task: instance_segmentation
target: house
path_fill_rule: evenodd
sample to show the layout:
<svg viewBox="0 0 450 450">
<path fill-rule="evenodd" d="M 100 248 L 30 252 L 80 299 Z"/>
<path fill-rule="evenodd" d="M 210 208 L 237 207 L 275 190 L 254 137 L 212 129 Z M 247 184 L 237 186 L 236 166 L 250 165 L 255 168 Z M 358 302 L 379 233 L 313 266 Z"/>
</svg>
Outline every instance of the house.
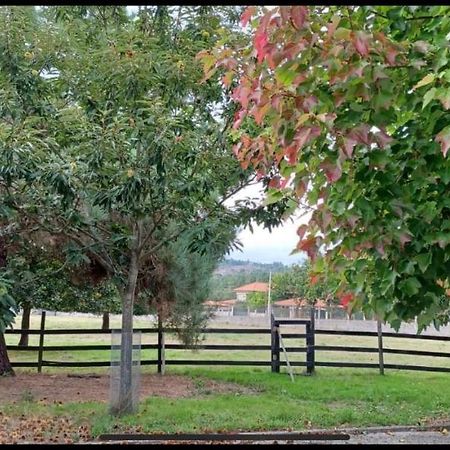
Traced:
<svg viewBox="0 0 450 450">
<path fill-rule="evenodd" d="M 299 298 L 292 298 L 288 299 L 277 301 L 273 303 L 274 306 L 282 308 L 289 308 L 289 318 L 293 318 L 296 317 L 296 312 L 298 312 L 301 308 L 303 313 L 306 317 L 308 315 L 307 311 L 310 307 L 307 300 Z M 330 311 L 329 305 L 324 300 L 318 299 L 314 305 L 315 309 L 315 317 L 318 319 L 323 318 L 328 319 Z M 344 309 L 342 305 L 336 305 L 337 308 Z"/>
<path fill-rule="evenodd" d="M 205 307 L 211 310 L 213 310 L 216 315 L 233 315 L 233 311 L 234 305 L 236 302 L 236 300 L 226 300 L 216 301 L 208 300 L 203 303 Z"/>
<path fill-rule="evenodd" d="M 252 282 L 254 283 L 247 284 L 233 289 L 236 293 L 236 300 L 239 302 L 246 302 L 246 297 L 248 293 L 257 292 L 268 293 L 269 289 L 269 284 L 264 282 Z"/>
</svg>

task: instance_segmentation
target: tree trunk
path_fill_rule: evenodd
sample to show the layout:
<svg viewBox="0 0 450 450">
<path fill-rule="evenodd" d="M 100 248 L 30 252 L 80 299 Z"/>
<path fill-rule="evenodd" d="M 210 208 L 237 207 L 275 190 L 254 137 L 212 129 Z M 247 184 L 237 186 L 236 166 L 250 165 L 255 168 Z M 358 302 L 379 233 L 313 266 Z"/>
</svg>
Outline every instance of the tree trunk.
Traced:
<svg viewBox="0 0 450 450">
<path fill-rule="evenodd" d="M 27 332 L 30 328 L 30 321 L 31 305 L 28 303 L 24 303 L 23 306 L 23 312 L 21 324 L 21 330 L 26 330 Z M 29 336 L 28 333 L 21 333 L 20 339 L 18 345 L 24 347 L 28 347 L 29 340 Z"/>
<path fill-rule="evenodd" d="M 110 328 L 110 320 L 109 314 L 108 312 L 104 312 L 102 318 L 102 330 L 106 330 Z"/>
<path fill-rule="evenodd" d="M 5 339 L 3 333 L 0 333 L 0 376 L 14 376 L 15 374 L 8 357 Z"/>
<path fill-rule="evenodd" d="M 138 256 L 136 251 L 132 251 L 130 265 L 126 289 L 121 291 L 122 301 L 122 322 L 121 337 L 120 360 L 119 398 L 117 406 L 111 409 L 111 413 L 116 416 L 128 414 L 133 412 L 132 385 L 132 370 L 133 316 L 133 308 L 138 271 Z"/>
</svg>

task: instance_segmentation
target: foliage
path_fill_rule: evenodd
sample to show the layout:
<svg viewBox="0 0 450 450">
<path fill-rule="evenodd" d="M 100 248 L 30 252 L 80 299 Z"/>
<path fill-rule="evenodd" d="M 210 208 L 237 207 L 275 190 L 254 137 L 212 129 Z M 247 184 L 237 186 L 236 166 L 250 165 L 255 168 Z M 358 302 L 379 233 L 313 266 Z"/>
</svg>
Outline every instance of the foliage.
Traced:
<svg viewBox="0 0 450 450">
<path fill-rule="evenodd" d="M 450 168 L 447 152 L 450 145 L 448 99 L 450 64 L 447 45 L 450 22 L 449 6 L 283 6 L 269 9 L 251 6 L 242 14 L 242 26 L 251 25 L 252 43 L 240 48 L 220 44 L 212 52 L 199 54 L 208 70 L 224 71 L 224 84 L 237 83 L 231 96 L 239 106 L 234 123 L 235 153 L 244 168 L 252 167 L 267 184 L 267 203 L 289 202 L 291 212 L 300 207 L 311 215 L 308 224 L 299 226 L 297 251 L 305 251 L 314 262 L 316 272 L 335 274 L 339 282 L 338 295 L 352 307 L 373 310 L 394 326 L 417 316 L 420 329 L 432 322 L 437 326 L 448 321 L 448 315 L 438 313 L 448 309 L 447 289 L 450 264 L 448 191 Z"/>
<path fill-rule="evenodd" d="M 0 187 L 5 207 L 13 211 L 24 226 L 49 234 L 54 249 L 58 249 L 79 279 L 94 284 L 111 279 L 121 298 L 124 335 L 132 330 L 136 294 L 147 288 L 158 269 L 159 253 L 178 239 L 188 239 L 190 252 L 206 253 L 212 246 L 219 246 L 225 252 L 234 247 L 234 229 L 251 216 L 247 206 L 226 207 L 224 202 L 249 182 L 252 174 L 236 164 L 224 132 L 229 127 L 232 108 L 224 100 L 218 78 L 201 85 L 203 72 L 194 55 L 211 46 L 223 35 L 233 33 L 228 26 L 236 11 L 233 7 L 221 7 L 222 24 L 210 7 L 168 6 L 141 6 L 136 17 L 130 17 L 123 6 L 69 6 L 36 8 L 5 6 L 0 8 L 0 25 L 5 32 L 0 40 L 1 97 L 0 166 Z M 125 405 L 131 394 L 124 388 L 130 385 L 131 342 L 122 340 L 121 404 Z"/>
<path fill-rule="evenodd" d="M 330 283 L 313 276 L 310 262 L 302 265 L 292 265 L 289 270 L 283 273 L 274 275 L 272 281 L 272 297 L 274 301 L 283 299 L 296 298 L 303 299 L 312 304 L 319 299 L 333 301 L 333 296 L 334 286 Z"/>
<path fill-rule="evenodd" d="M 251 292 L 246 294 L 246 303 L 249 307 L 253 309 L 260 308 L 267 306 L 267 294 L 266 294 L 262 292 Z"/>
</svg>

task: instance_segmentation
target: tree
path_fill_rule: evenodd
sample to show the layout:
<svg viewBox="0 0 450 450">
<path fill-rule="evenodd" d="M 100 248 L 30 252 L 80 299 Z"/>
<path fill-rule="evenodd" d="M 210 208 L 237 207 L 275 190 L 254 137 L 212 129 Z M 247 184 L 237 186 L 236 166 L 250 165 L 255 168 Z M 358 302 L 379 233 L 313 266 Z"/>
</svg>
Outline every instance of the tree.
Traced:
<svg viewBox="0 0 450 450">
<path fill-rule="evenodd" d="M 231 96 L 239 106 L 234 123 L 235 153 L 243 167 L 253 167 L 261 179 L 267 180 L 268 204 L 288 199 L 292 211 L 300 207 L 310 214 L 309 223 L 299 226 L 297 251 L 305 251 L 313 262 L 317 273 L 335 273 L 339 281 L 338 295 L 352 307 L 371 310 L 398 329 L 402 321 L 417 317 L 420 330 L 433 321 L 436 326 L 448 320 L 448 314 L 437 314 L 448 309 L 447 290 L 450 265 L 449 228 L 450 207 L 448 200 L 450 169 L 447 152 L 450 147 L 449 96 L 450 71 L 447 41 L 450 25 L 449 6 L 282 6 L 275 8 L 248 7 L 242 16 L 242 26 L 251 25 L 252 43 L 242 49 L 223 45 L 201 55 L 208 70 L 224 72 L 225 83 L 237 82 Z"/>
<path fill-rule="evenodd" d="M 252 292 L 247 294 L 246 298 L 246 302 L 249 308 L 253 309 L 260 308 L 267 306 L 267 296 L 265 293 L 261 292 Z"/>
<path fill-rule="evenodd" d="M 122 307 L 121 379 L 118 415 L 131 411 L 131 338 L 135 300 L 156 269 L 155 259 L 171 243 L 189 234 L 189 252 L 203 253 L 216 244 L 228 249 L 233 244 L 231 230 L 248 220 L 250 212 L 245 204 L 229 209 L 224 202 L 249 182 L 250 172 L 239 167 L 232 157 L 224 132 L 228 127 L 229 105 L 223 104 L 223 119 L 218 118 L 217 105 L 222 104 L 222 93 L 218 82 L 198 83 L 204 75 L 195 57 L 199 50 L 211 45 L 224 30 L 208 7 L 179 7 L 171 11 L 166 6 L 142 7 L 136 20 L 127 16 L 123 7 L 78 7 L 47 7 L 39 11 L 5 6 L 0 10 L 2 27 L 7 30 L 1 59 L 8 110 L 2 113 L 3 150 L 0 154 L 0 179 L 5 205 L 30 226 L 47 233 L 64 252 L 67 262 L 78 267 L 77 274 L 91 281 L 112 280 L 120 295 Z M 257 214 L 264 217 L 268 207 L 258 207 Z"/>
<path fill-rule="evenodd" d="M 335 288 L 331 282 L 324 279 L 320 279 L 313 273 L 311 264 L 307 261 L 304 265 L 293 264 L 288 271 L 280 274 L 275 274 L 273 278 L 273 289 L 272 293 L 274 300 L 293 298 L 297 298 L 300 300 L 306 300 L 310 305 L 314 305 L 316 301 L 320 299 L 328 301 L 334 301 L 333 292 Z"/>
</svg>

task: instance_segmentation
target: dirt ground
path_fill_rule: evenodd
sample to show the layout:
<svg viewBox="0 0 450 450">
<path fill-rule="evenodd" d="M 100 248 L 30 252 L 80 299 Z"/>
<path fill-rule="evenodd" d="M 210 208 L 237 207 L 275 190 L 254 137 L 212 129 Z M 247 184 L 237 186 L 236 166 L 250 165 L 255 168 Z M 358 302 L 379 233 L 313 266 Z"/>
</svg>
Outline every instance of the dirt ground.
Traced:
<svg viewBox="0 0 450 450">
<path fill-rule="evenodd" d="M 81 375 L 59 374 L 55 375 L 45 374 L 35 374 L 17 373 L 15 377 L 0 377 L 0 403 L 19 402 L 23 400 L 38 401 L 45 403 L 64 402 L 109 401 L 110 380 L 108 375 L 99 375 L 89 374 Z M 236 384 L 219 382 L 206 379 L 198 379 L 194 380 L 186 376 L 174 375 L 142 374 L 140 381 L 140 400 L 150 396 L 160 396 L 177 398 L 195 396 L 212 393 L 239 393 L 244 394 L 255 392 Z"/>
</svg>

